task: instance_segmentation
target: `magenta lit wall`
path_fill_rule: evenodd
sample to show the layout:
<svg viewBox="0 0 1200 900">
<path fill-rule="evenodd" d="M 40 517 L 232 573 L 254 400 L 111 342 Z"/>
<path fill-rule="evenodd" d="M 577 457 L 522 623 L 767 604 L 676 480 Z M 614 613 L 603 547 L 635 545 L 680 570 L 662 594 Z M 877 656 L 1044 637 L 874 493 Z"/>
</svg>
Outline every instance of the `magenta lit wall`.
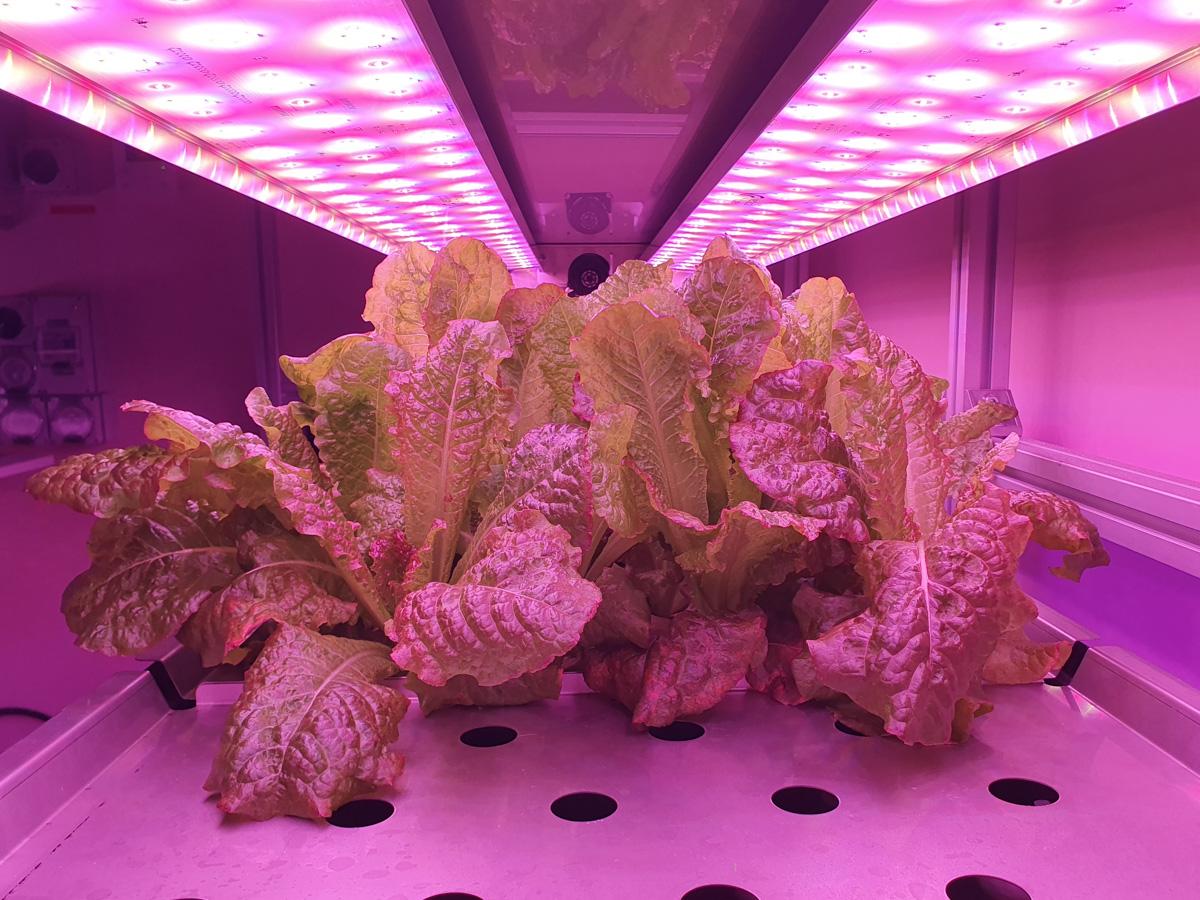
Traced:
<svg viewBox="0 0 1200 900">
<path fill-rule="evenodd" d="M 806 253 L 809 276 L 839 276 L 856 296 L 871 326 L 896 341 L 913 355 L 930 374 L 943 377 L 948 374 L 952 242 L 954 238 L 954 198 L 919 209 Z"/>
<path fill-rule="evenodd" d="M 1019 192 L 1011 370 L 1011 386 L 1020 409 L 1026 436 L 1088 454 L 1194 481 L 1200 474 L 1200 227 L 1200 102 L 1194 101 L 1014 173 Z"/>
</svg>

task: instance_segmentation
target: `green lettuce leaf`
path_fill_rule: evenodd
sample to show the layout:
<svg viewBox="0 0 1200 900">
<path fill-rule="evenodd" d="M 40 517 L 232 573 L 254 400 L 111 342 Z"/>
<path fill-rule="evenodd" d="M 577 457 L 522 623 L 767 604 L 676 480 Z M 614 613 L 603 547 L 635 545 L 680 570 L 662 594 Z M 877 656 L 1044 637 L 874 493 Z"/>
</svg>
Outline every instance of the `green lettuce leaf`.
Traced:
<svg viewBox="0 0 1200 900">
<path fill-rule="evenodd" d="M 368 475 L 369 471 L 390 472 L 395 468 L 393 431 L 396 423 L 395 413 L 385 389 L 394 374 L 410 368 L 411 360 L 407 353 L 396 346 L 379 341 L 358 342 L 341 354 L 315 386 L 313 434 L 322 462 L 337 486 L 339 505 L 348 512 L 354 503 L 372 490 Z"/>
<path fill-rule="evenodd" d="M 305 434 L 303 425 L 310 411 L 299 403 L 290 403 L 286 406 L 271 406 L 271 399 L 262 388 L 256 387 L 246 395 L 246 411 L 267 437 L 267 443 L 285 463 L 312 473 L 313 480 L 323 487 L 330 487 L 329 476 L 321 466 L 321 462 Z"/>
<path fill-rule="evenodd" d="M 402 244 L 375 268 L 372 285 L 366 295 L 363 319 L 373 324 L 375 339 L 393 344 L 415 359 L 424 356 L 430 344 L 422 320 L 422 314 L 428 303 L 430 290 L 430 280 L 435 254 L 417 241 Z"/>
<path fill-rule="evenodd" d="M 741 396 L 745 394 L 761 366 L 769 344 L 779 331 L 778 298 L 753 264 L 730 257 L 715 257 L 702 262 L 686 285 L 684 294 L 687 306 L 703 327 L 702 344 L 710 359 L 711 373 L 708 380 L 712 393 L 710 418 L 734 416 Z"/>
<path fill-rule="evenodd" d="M 391 786 L 402 772 L 403 758 L 390 748 L 409 702 L 402 694 L 378 682 L 398 673 L 383 645 L 323 635 L 285 624 L 275 631 L 246 675 L 242 694 L 231 710 L 219 753 L 204 788 L 220 794 L 218 806 L 224 812 L 261 820 L 282 814 L 317 819 L 328 817 L 338 807 L 362 793 Z"/>
<path fill-rule="evenodd" d="M 536 510 L 522 510 L 514 515 L 511 526 L 499 526 L 484 536 L 482 556 L 456 584 L 430 583 L 404 597 L 387 629 L 396 642 L 393 659 L 429 685 L 442 686 L 456 675 L 469 675 L 483 686 L 494 686 L 545 667 L 576 644 L 582 631 L 602 600 L 596 587 L 577 575 L 582 552 L 571 544 L 567 531 L 549 524 Z"/>
<path fill-rule="evenodd" d="M 445 580 L 449 575 L 457 538 L 465 520 L 472 491 L 488 473 L 490 462 L 509 432 L 504 396 L 496 380 L 497 366 L 511 351 L 500 324 L 458 319 L 450 324 L 444 335 L 411 370 L 394 373 L 387 390 L 393 400 L 396 419 L 393 433 L 397 470 L 404 484 L 403 517 L 407 539 L 414 547 L 424 544 L 435 521 L 440 520 L 447 526 L 444 536 L 434 548 L 433 580 Z"/>
<path fill-rule="evenodd" d="M 437 252 L 430 271 L 428 302 L 422 312 L 425 331 L 431 344 L 441 340 L 453 320 L 468 319 L 489 322 L 495 319 L 500 301 L 513 286 L 510 274 L 501 259 L 481 242 L 472 238 L 458 236 Z"/>
<path fill-rule="evenodd" d="M 683 336 L 676 318 L 659 318 L 639 303 L 626 303 L 604 310 L 584 328 L 575 348 L 582 388 L 594 402 L 598 413 L 625 405 L 635 410 L 636 416 L 628 445 L 628 455 L 648 485 L 651 497 L 667 508 L 683 512 L 701 522 L 708 522 L 707 465 L 698 447 L 693 416 L 697 392 L 709 369 L 703 349 Z"/>
<path fill-rule="evenodd" d="M 313 472 L 284 463 L 259 437 L 246 433 L 230 423 L 214 423 L 202 417 L 144 401 L 126 403 L 122 409 L 147 413 L 145 431 L 148 438 L 168 441 L 173 452 L 189 455 L 189 475 L 175 486 L 176 493 L 226 512 L 235 507 L 254 508 L 266 506 L 285 527 L 316 538 L 347 582 L 367 617 L 380 628 L 387 618 L 359 542 L 357 526 L 342 513 L 330 492 L 313 481 Z"/>
<path fill-rule="evenodd" d="M 337 363 L 341 356 L 358 346 L 371 341 L 373 336 L 362 334 L 351 334 L 336 338 L 306 357 L 281 356 L 279 361 L 282 371 L 296 387 L 301 399 L 305 404 L 312 405 L 316 399 L 316 384 L 324 378 Z"/>
</svg>

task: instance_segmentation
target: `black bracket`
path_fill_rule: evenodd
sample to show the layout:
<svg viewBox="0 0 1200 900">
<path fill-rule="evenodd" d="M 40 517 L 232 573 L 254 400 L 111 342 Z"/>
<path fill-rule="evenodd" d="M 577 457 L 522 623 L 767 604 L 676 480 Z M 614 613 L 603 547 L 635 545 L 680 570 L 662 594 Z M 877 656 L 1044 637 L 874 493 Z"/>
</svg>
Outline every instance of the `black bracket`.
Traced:
<svg viewBox="0 0 1200 900">
<path fill-rule="evenodd" d="M 1043 680 L 1046 685 L 1065 687 L 1069 685 L 1075 676 L 1088 650 L 1088 646 L 1084 642 L 1076 640 L 1073 644 L 1068 658 L 1058 673 Z"/>
<path fill-rule="evenodd" d="M 171 710 L 188 710 L 196 707 L 196 701 L 181 694 L 166 665 L 160 660 L 155 660 L 145 670 L 150 674 Z"/>
</svg>

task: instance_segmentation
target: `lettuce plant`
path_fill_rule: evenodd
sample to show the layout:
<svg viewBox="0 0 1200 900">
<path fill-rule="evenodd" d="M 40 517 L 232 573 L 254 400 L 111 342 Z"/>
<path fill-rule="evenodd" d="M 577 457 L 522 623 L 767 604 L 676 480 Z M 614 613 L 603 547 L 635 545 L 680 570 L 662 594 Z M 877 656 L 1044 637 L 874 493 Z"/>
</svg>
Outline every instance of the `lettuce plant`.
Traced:
<svg viewBox="0 0 1200 900">
<path fill-rule="evenodd" d="M 515 289 L 501 261 L 480 242 L 460 237 L 435 254 L 418 244 L 405 245 L 377 268 L 363 314 L 374 330 L 337 338 L 307 357 L 281 358 L 300 399 L 278 407 L 257 387 L 245 402 L 262 435 L 141 400 L 124 408 L 144 415 L 148 445 L 74 456 L 32 478 L 32 493 L 97 517 L 90 543 L 92 564 L 66 588 L 63 611 L 81 646 L 107 654 L 136 654 L 174 635 L 209 664 L 249 665 L 207 785 L 229 814 L 323 816 L 356 795 L 393 783 L 403 764 L 391 747 L 409 700 L 386 681 L 402 673 L 426 714 L 446 705 L 505 705 L 556 697 L 566 668 L 629 708 L 639 726 L 665 725 L 712 708 L 740 679 L 786 705 L 820 700 L 857 726 L 926 746 L 965 738 L 973 718 L 990 709 L 981 686 L 1035 681 L 1062 662 L 1066 646 L 1032 644 L 1022 629 L 1037 613 L 1014 579 L 1018 558 L 1030 540 L 1067 552 L 1058 574 L 1068 578 L 1107 560 L 1094 529 L 1067 500 L 1036 491 L 1008 492 L 991 481 L 1016 449 L 1015 435 L 994 444 L 988 433 L 1015 410 L 990 402 L 947 419 L 942 381 L 928 377 L 910 355 L 868 326 L 839 279 L 813 279 L 785 300 L 762 268 L 719 239 L 680 291 L 667 268 L 626 262 L 595 293 L 571 298 L 554 285 Z"/>
</svg>

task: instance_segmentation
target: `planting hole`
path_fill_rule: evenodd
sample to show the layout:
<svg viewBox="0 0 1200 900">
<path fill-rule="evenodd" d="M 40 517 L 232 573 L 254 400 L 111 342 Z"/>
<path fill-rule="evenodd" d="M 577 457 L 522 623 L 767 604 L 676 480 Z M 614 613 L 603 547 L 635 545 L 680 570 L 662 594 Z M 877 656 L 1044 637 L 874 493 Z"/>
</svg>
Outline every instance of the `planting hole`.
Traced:
<svg viewBox="0 0 1200 900">
<path fill-rule="evenodd" d="M 378 824 L 390 818 L 394 812 L 394 805 L 386 800 L 374 798 L 367 798 L 350 801 L 336 809 L 326 821 L 337 827 L 346 828 L 357 828 L 366 827 Z"/>
<path fill-rule="evenodd" d="M 834 728 L 845 734 L 858 737 L 866 737 L 867 735 L 855 729 L 839 720 L 835 720 Z"/>
<path fill-rule="evenodd" d="M 749 891 L 739 887 L 723 884 L 712 884 L 693 888 L 682 896 L 681 900 L 758 900 L 757 896 Z"/>
<path fill-rule="evenodd" d="M 1031 895 L 1017 884 L 998 877 L 983 875 L 968 875 L 956 878 L 947 884 L 945 892 L 949 900 L 1032 900 Z"/>
<path fill-rule="evenodd" d="M 617 803 L 613 798 L 603 794 L 591 792 L 578 792 L 561 796 L 551 804 L 551 811 L 558 817 L 569 821 L 582 822 L 593 821 L 605 818 L 613 814 L 617 808 Z"/>
<path fill-rule="evenodd" d="M 791 813 L 805 815 L 817 815 L 830 812 L 838 807 L 839 801 L 836 795 L 820 788 L 805 786 L 789 786 L 776 791 L 772 796 L 772 801 L 778 808 Z"/>
<path fill-rule="evenodd" d="M 424 900 L 483 900 L 478 895 L 462 892 L 443 892 L 424 898 Z"/>
<path fill-rule="evenodd" d="M 500 746 L 511 742 L 517 738 L 517 732 L 508 726 L 483 726 L 470 729 L 462 733 L 460 740 L 463 744 L 473 747 L 491 747 Z"/>
<path fill-rule="evenodd" d="M 1060 795 L 1054 788 L 1036 781 L 1019 778 L 1004 778 L 992 782 L 989 786 L 989 792 L 999 799 L 1012 804 L 1028 806 L 1048 806 L 1058 801 Z"/>
<path fill-rule="evenodd" d="M 705 729 L 697 723 L 682 721 L 678 721 L 666 726 L 649 727 L 648 731 L 651 735 L 659 740 L 677 742 L 694 740 L 704 735 Z"/>
</svg>

